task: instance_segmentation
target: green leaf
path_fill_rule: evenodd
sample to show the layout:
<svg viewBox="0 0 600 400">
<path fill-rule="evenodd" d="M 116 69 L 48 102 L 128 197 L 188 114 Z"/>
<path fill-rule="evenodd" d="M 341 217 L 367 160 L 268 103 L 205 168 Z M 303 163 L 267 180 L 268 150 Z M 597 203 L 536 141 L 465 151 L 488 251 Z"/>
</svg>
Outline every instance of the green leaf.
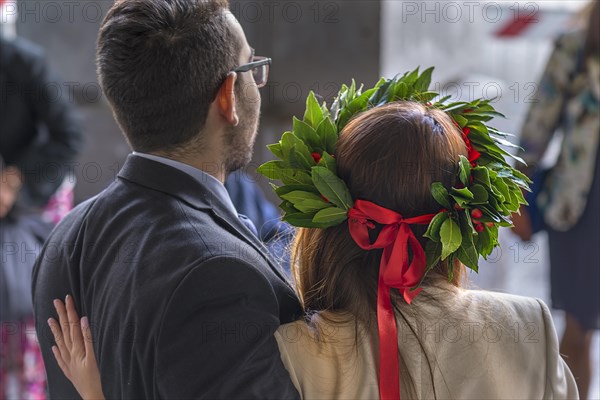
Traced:
<svg viewBox="0 0 600 400">
<path fill-rule="evenodd" d="M 519 204 L 528 204 L 525 199 L 521 191 L 519 190 L 512 190 L 511 193 L 513 193 L 517 198 L 519 202 Z"/>
<path fill-rule="evenodd" d="M 461 207 L 464 207 L 472 201 L 474 197 L 473 195 L 468 188 L 464 188 L 460 189 L 451 188 L 450 195 Z"/>
<path fill-rule="evenodd" d="M 507 152 L 506 152 L 508 156 L 512 158 L 518 162 L 523 165 L 527 165 L 525 161 L 522 158 L 515 155 L 511 153 Z"/>
<path fill-rule="evenodd" d="M 287 194 L 294 191 L 301 191 L 315 193 L 313 194 L 319 195 L 319 193 L 317 189 L 312 185 L 287 185 L 283 186 L 274 188 L 275 193 L 280 197 L 283 195 Z"/>
<path fill-rule="evenodd" d="M 391 97 L 391 100 L 394 101 L 401 100 L 406 98 L 408 93 L 408 86 L 403 82 L 397 82 L 393 87 L 391 90 L 393 90 Z"/>
<path fill-rule="evenodd" d="M 468 159 L 460 154 L 459 169 L 459 177 L 462 184 L 466 186 L 470 184 L 471 165 Z"/>
<path fill-rule="evenodd" d="M 331 105 L 330 110 L 331 119 L 334 121 L 338 121 L 338 115 L 340 110 L 343 106 L 343 100 L 342 98 L 344 94 L 348 89 L 346 85 L 342 84 L 341 88 Z"/>
<path fill-rule="evenodd" d="M 503 178 L 496 178 L 494 181 L 494 185 L 506 200 L 508 200 L 510 196 L 509 193 L 509 189 Z"/>
<path fill-rule="evenodd" d="M 519 200 L 518 199 L 516 195 L 511 191 L 510 190 L 508 200 L 509 204 L 507 207 L 511 212 L 512 213 L 519 212 L 520 206 Z"/>
<path fill-rule="evenodd" d="M 356 98 L 349 103 L 347 108 L 352 114 L 356 114 L 363 111 L 367 109 L 368 101 L 368 97 L 366 96 L 360 95 L 362 96 Z"/>
<path fill-rule="evenodd" d="M 472 192 L 467 188 L 455 189 L 457 188 L 451 188 L 451 192 L 450 192 L 452 197 L 458 197 L 469 200 L 473 200 L 474 196 Z"/>
<path fill-rule="evenodd" d="M 434 267 L 439 263 L 441 259 L 442 249 L 442 243 L 431 241 L 427 241 L 425 251 L 426 256 L 426 260 L 427 269 L 430 269 Z"/>
<path fill-rule="evenodd" d="M 387 80 L 386 78 L 382 77 L 381 77 L 377 83 L 375 85 L 373 89 L 377 89 L 384 84 Z"/>
<path fill-rule="evenodd" d="M 460 229 L 462 237 L 462 242 L 456 254 L 459 260 L 468 267 L 477 272 L 478 270 L 478 264 L 479 256 L 473 240 L 473 229 L 469 217 L 466 212 L 461 212 L 459 217 L 460 219 Z"/>
<path fill-rule="evenodd" d="M 509 133 L 500 131 L 492 127 L 488 127 L 489 132 L 494 133 L 492 134 L 498 135 L 504 137 L 513 137 L 516 135 Z M 495 112 L 487 112 L 490 113 L 492 115 L 501 117 L 506 118 L 503 114 L 493 111 Z"/>
<path fill-rule="evenodd" d="M 455 255 L 453 254 L 451 254 L 448 259 L 447 265 L 448 271 L 448 282 L 452 282 L 454 278 L 454 265 Z"/>
<path fill-rule="evenodd" d="M 311 166 L 315 164 L 313 157 L 307 157 L 303 151 L 299 151 L 297 146 L 293 146 L 289 154 L 288 162 L 292 168 L 296 168 L 306 170 L 310 168 Z"/>
<path fill-rule="evenodd" d="M 447 189 L 439 182 L 434 182 L 431 187 L 431 191 L 432 195 L 437 202 L 448 210 L 450 210 L 452 207 L 450 203 L 449 195 Z"/>
<path fill-rule="evenodd" d="M 510 213 L 507 213 L 504 215 L 498 211 L 500 208 L 497 202 L 494 197 L 489 198 L 490 205 L 480 205 L 478 206 L 484 214 L 486 216 L 492 221 L 489 222 L 494 222 L 503 226 L 509 227 L 512 226 L 509 216 Z M 484 219 L 482 217 L 482 222 Z"/>
<path fill-rule="evenodd" d="M 447 212 L 440 212 L 433 218 L 428 227 L 427 230 L 423 236 L 426 237 L 435 242 L 440 242 L 440 229 L 442 224 L 449 218 Z"/>
<path fill-rule="evenodd" d="M 414 85 L 414 90 L 418 92 L 426 92 L 429 87 L 431 82 L 431 78 L 434 67 L 430 67 L 421 73 L 421 74 L 417 80 Z"/>
<path fill-rule="evenodd" d="M 514 177 L 518 178 L 526 182 L 527 183 L 532 183 L 532 182 L 527 175 L 524 174 L 518 170 L 514 169 L 512 169 L 512 174 L 513 172 Z"/>
<path fill-rule="evenodd" d="M 478 164 L 483 165 L 487 165 L 484 163 L 489 162 L 499 162 L 504 163 L 506 162 L 503 156 L 499 153 L 495 152 L 489 148 L 484 148 L 484 150 L 481 156 L 478 160 Z M 474 146 L 479 151 L 481 151 L 481 147 Z"/>
<path fill-rule="evenodd" d="M 284 162 L 286 162 L 289 157 L 289 154 L 294 144 L 295 143 L 293 138 L 291 137 L 295 135 L 290 131 L 287 131 L 282 134 L 282 137 L 279 142 L 281 146 Z"/>
<path fill-rule="evenodd" d="M 479 184 L 476 184 L 469 187 L 469 188 L 473 195 L 473 200 L 469 203 L 474 204 L 483 204 L 487 203 L 488 199 L 488 192 L 483 185 Z"/>
<path fill-rule="evenodd" d="M 493 246 L 489 231 L 487 228 L 477 234 L 477 251 L 485 258 L 490 255 L 493 250 Z"/>
<path fill-rule="evenodd" d="M 312 221 L 313 218 L 316 213 L 301 213 L 295 212 L 297 213 L 290 213 L 283 216 L 282 219 L 283 221 L 287 222 L 293 226 L 299 227 L 312 228 L 317 228 L 322 227 Z"/>
<path fill-rule="evenodd" d="M 335 174 L 337 173 L 336 164 L 336 160 L 330 154 L 325 151 L 324 151 L 318 164 L 317 165 L 321 167 L 324 167 L 328 169 Z"/>
<path fill-rule="evenodd" d="M 312 128 L 317 129 L 318 126 L 325 117 L 321 108 L 317 100 L 313 91 L 310 91 L 306 104 L 306 110 L 304 116 L 304 121 L 309 124 Z"/>
<path fill-rule="evenodd" d="M 290 168 L 283 169 L 282 175 L 280 179 L 285 185 L 313 185 L 311 175 L 307 172 L 302 170 Z"/>
<path fill-rule="evenodd" d="M 458 113 L 462 112 L 463 110 L 469 108 L 469 104 L 465 102 L 454 102 L 444 106 L 442 109 L 446 112 L 453 112 L 452 114 L 453 118 L 457 117 Z"/>
<path fill-rule="evenodd" d="M 345 108 L 340 112 L 337 123 L 337 128 L 338 132 L 342 132 L 341 131 L 349 121 L 352 118 L 353 114 L 346 108 Z"/>
<path fill-rule="evenodd" d="M 322 195 L 335 205 L 345 210 L 349 210 L 352 206 L 353 202 L 351 195 L 344 181 L 342 180 L 327 168 L 317 166 L 312 168 L 312 179 L 314 184 Z"/>
<path fill-rule="evenodd" d="M 487 126 L 480 121 L 474 120 L 468 118 L 468 114 L 466 114 L 469 121 L 467 125 L 471 130 L 469 134 L 469 138 L 473 141 L 474 139 L 478 139 L 486 143 L 486 144 L 490 144 L 495 145 L 495 142 L 489 137 L 488 130 Z M 478 135 L 471 136 L 471 133 L 475 133 Z"/>
<path fill-rule="evenodd" d="M 297 202 L 299 203 L 294 203 L 294 207 L 300 211 L 306 213 L 312 213 L 321 210 L 325 208 L 331 208 L 332 206 L 331 204 L 326 202 L 319 197 L 318 200 L 308 199 Z"/>
<path fill-rule="evenodd" d="M 285 132 L 282 137 L 281 141 L 283 154 L 285 158 L 287 158 L 292 168 L 308 169 L 315 164 L 309 149 L 304 142 L 300 139 L 292 132 Z"/>
<path fill-rule="evenodd" d="M 385 80 L 371 96 L 369 99 L 369 103 L 373 105 L 377 105 L 385 101 L 387 101 L 387 96 L 389 93 L 389 89 L 393 81 L 389 80 Z"/>
<path fill-rule="evenodd" d="M 313 222 L 325 224 L 332 226 L 338 225 L 347 219 L 347 211 L 337 207 L 330 207 L 322 210 L 318 212 L 313 218 Z"/>
<path fill-rule="evenodd" d="M 504 197 L 498 188 L 496 184 L 496 180 L 492 180 L 493 183 L 490 188 L 493 196 L 497 201 L 499 204 L 503 203 L 505 199 Z"/>
<path fill-rule="evenodd" d="M 295 190 L 287 193 L 280 196 L 281 198 L 290 202 L 295 205 L 300 202 L 306 200 L 311 200 L 320 201 L 324 202 L 319 195 L 312 192 L 308 191 Z"/>
<path fill-rule="evenodd" d="M 337 130 L 333 122 L 329 118 L 325 118 L 319 125 L 316 132 L 320 140 L 320 142 L 325 151 L 329 152 L 331 154 L 335 154 L 335 149 L 338 138 Z"/>
<path fill-rule="evenodd" d="M 466 118 L 459 114 L 454 114 L 453 117 L 454 120 L 458 123 L 461 128 L 465 127 L 467 125 L 468 121 Z"/>
<path fill-rule="evenodd" d="M 273 160 L 267 162 L 263 164 L 257 168 L 257 172 L 271 180 L 281 180 L 284 173 L 285 167 L 282 161 Z"/>
<path fill-rule="evenodd" d="M 298 210 L 294 208 L 292 203 L 289 202 L 284 200 L 279 206 L 284 212 L 286 214 L 291 214 L 298 213 Z"/>
<path fill-rule="evenodd" d="M 489 121 L 494 118 L 494 116 L 490 114 L 485 112 L 481 113 L 477 112 L 471 112 L 469 113 L 468 114 L 468 119 L 471 120 L 482 121 L 486 122 Z"/>
<path fill-rule="evenodd" d="M 417 97 L 418 101 L 424 103 L 429 102 L 435 98 L 439 96 L 440 95 L 436 92 L 422 92 L 424 93 L 420 93 Z"/>
<path fill-rule="evenodd" d="M 306 123 L 300 120 L 293 116 L 293 133 L 300 139 L 313 148 L 325 148 L 316 130 Z"/>
<path fill-rule="evenodd" d="M 270 144 L 266 146 L 275 156 L 281 159 L 283 156 L 282 147 L 280 143 L 273 143 L 275 144 Z"/>
<path fill-rule="evenodd" d="M 481 184 L 485 187 L 491 189 L 491 183 L 488 170 L 486 167 L 476 167 L 472 169 L 472 173 L 475 181 L 476 181 Z"/>
<path fill-rule="evenodd" d="M 347 103 L 348 103 L 354 99 L 356 95 L 356 83 L 354 79 L 352 79 L 352 81 L 347 93 Z"/>
<path fill-rule="evenodd" d="M 403 78 L 405 81 L 405 82 L 413 84 L 416 82 L 419 76 L 419 67 L 418 67 Z"/>
<path fill-rule="evenodd" d="M 462 241 L 462 237 L 461 233 L 460 228 L 456 222 L 452 219 L 448 219 L 443 222 L 440 230 L 440 234 L 442 246 L 442 252 L 441 257 L 443 261 L 451 254 L 457 250 L 461 245 Z"/>
<path fill-rule="evenodd" d="M 523 150 L 522 147 L 519 146 L 507 140 L 500 137 L 490 135 L 490 136 L 497 144 L 508 147 Z"/>
</svg>

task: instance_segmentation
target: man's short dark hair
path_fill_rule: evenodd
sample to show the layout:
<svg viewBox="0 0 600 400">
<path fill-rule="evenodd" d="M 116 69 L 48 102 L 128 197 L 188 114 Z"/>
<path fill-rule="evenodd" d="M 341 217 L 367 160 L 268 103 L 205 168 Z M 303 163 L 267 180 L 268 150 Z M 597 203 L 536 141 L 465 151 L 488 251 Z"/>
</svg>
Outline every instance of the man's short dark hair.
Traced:
<svg viewBox="0 0 600 400">
<path fill-rule="evenodd" d="M 144 152 L 175 149 L 196 136 L 204 127 L 210 106 L 228 72 L 235 67 L 240 44 L 232 32 L 226 18 L 227 0 L 123 0 L 116 2 L 105 17 L 99 33 L 97 45 L 97 69 L 102 88 L 112 106 L 116 118 L 134 150 Z"/>
</svg>

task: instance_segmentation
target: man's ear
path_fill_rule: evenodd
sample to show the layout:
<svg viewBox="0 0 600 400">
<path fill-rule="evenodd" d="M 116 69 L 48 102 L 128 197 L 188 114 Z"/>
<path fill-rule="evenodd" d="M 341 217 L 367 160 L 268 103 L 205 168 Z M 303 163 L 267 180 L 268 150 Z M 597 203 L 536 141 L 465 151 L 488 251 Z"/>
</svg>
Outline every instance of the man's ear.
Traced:
<svg viewBox="0 0 600 400">
<path fill-rule="evenodd" d="M 237 126 L 239 123 L 239 119 L 236 108 L 235 83 L 237 79 L 237 72 L 230 72 L 219 90 L 217 103 L 219 112 L 232 126 Z"/>
</svg>

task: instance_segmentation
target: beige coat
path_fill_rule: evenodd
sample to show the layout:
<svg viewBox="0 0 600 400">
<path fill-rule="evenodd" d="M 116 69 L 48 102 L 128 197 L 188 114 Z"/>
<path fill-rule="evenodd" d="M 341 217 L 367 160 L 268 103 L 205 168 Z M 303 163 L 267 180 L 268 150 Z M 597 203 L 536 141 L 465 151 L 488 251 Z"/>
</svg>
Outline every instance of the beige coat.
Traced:
<svg viewBox="0 0 600 400">
<path fill-rule="evenodd" d="M 410 306 L 404 305 L 401 311 L 405 318 L 397 318 L 401 359 L 401 384 L 402 399 L 578 399 L 578 394 L 573 376 L 558 352 L 557 335 L 547 306 L 541 300 L 485 291 L 463 290 L 445 284 L 438 287 L 425 289 Z M 311 324 L 300 321 L 281 326 L 276 334 L 284 365 L 290 373 L 292 380 L 304 399 L 378 399 L 378 343 L 376 325 L 369 328 L 358 326 L 350 315 L 326 313 L 313 319 Z M 412 380 L 414 391 L 410 390 Z"/>
</svg>

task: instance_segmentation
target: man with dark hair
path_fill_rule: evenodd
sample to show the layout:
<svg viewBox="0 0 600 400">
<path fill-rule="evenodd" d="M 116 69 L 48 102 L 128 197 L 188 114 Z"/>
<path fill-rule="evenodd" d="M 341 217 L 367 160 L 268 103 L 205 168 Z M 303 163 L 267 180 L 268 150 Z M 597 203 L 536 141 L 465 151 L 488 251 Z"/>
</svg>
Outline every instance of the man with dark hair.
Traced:
<svg viewBox="0 0 600 400">
<path fill-rule="evenodd" d="M 263 246 L 237 213 L 222 183 L 228 174 L 249 162 L 259 120 L 260 97 L 257 88 L 265 84 L 270 60 L 256 56 L 246 41 L 244 32 L 223 1 L 193 0 L 131 0 L 116 2 L 103 21 L 98 38 L 97 60 L 99 79 L 118 122 L 133 150 L 117 178 L 105 191 L 77 207 L 53 232 L 35 264 L 33 290 L 36 324 L 48 375 L 50 395 L 54 398 L 72 398 L 78 395 L 52 358 L 52 338 L 45 321 L 55 315 L 51 300 L 69 295 L 82 315 L 87 315 L 94 329 L 94 346 L 102 379 L 102 388 L 106 398 L 295 398 L 299 397 L 281 361 L 273 334 L 280 324 L 295 320 L 301 313 L 299 302 L 279 267 L 269 259 Z"/>
</svg>

